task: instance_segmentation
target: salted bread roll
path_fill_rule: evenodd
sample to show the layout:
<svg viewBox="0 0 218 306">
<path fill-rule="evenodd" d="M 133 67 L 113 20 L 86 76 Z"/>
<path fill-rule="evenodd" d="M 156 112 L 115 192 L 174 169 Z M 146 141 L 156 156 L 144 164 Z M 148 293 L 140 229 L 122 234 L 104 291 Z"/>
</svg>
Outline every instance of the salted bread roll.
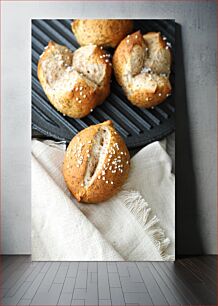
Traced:
<svg viewBox="0 0 218 306">
<path fill-rule="evenodd" d="M 50 41 L 47 47 L 41 57 L 38 63 L 38 77 L 43 88 L 49 100 L 58 111 L 70 117 L 77 118 L 81 118 L 89 114 L 95 107 L 103 102 L 110 93 L 110 80 L 112 71 L 109 56 L 106 52 L 99 47 L 94 45 L 87 46 L 77 49 L 74 53 L 66 47 Z"/>
<path fill-rule="evenodd" d="M 106 121 L 103 123 L 91 126 L 78 133 L 71 141 L 67 149 L 63 165 L 63 173 L 65 181 L 71 193 L 79 202 L 88 203 L 98 203 L 107 200 L 117 192 L 126 180 L 128 176 L 130 164 L 130 156 L 124 141 L 114 128 L 111 121 Z"/>
<path fill-rule="evenodd" d="M 128 99 L 136 106 L 147 108 L 154 106 L 164 101 L 171 93 L 171 85 L 169 79 L 171 64 L 171 53 L 169 45 L 159 32 L 152 32 L 142 35 L 139 30 L 138 32 L 132 34 L 123 39 L 115 51 L 113 58 L 113 65 L 115 76 L 118 82 L 122 87 Z"/>
<path fill-rule="evenodd" d="M 81 46 L 90 44 L 94 44 L 99 46 L 110 47 L 114 47 L 128 34 L 132 32 L 133 28 L 133 20 L 105 19 L 81 20 L 73 20 L 72 26 L 72 30 L 78 42 Z"/>
</svg>

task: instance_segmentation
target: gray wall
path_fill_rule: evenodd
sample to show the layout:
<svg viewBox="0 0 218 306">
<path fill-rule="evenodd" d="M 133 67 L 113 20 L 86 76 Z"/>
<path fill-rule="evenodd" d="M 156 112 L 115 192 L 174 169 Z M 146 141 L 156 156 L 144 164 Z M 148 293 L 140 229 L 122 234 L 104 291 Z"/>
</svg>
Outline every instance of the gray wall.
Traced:
<svg viewBox="0 0 218 306">
<path fill-rule="evenodd" d="M 31 18 L 69 18 L 82 17 L 97 18 L 101 17 L 154 18 L 172 18 L 182 26 L 178 31 L 179 39 L 178 52 L 180 56 L 177 68 L 177 153 L 177 250 L 180 254 L 202 252 L 213 254 L 217 253 L 216 240 L 216 113 L 216 6 L 215 1 L 183 1 L 174 2 L 170 1 L 120 2 L 61 2 L 19 1 L 11 2 L 3 1 L 2 6 L 2 116 L 2 203 L 1 207 L 2 233 L 2 253 L 7 254 L 19 254 L 30 253 L 31 213 L 31 176 L 30 172 L 31 112 Z"/>
</svg>

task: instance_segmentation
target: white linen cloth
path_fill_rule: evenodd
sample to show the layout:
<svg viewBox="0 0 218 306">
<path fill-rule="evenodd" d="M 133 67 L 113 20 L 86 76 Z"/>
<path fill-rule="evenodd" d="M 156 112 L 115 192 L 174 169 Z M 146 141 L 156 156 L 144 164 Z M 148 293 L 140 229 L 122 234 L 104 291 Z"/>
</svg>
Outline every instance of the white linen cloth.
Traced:
<svg viewBox="0 0 218 306">
<path fill-rule="evenodd" d="M 155 142 L 145 147 L 131 159 L 131 170 L 126 184 L 119 193 L 107 201 L 98 205 L 78 203 L 71 195 L 66 186 L 61 171 L 65 148 L 65 144 L 58 144 L 51 141 L 43 142 L 33 139 L 32 144 L 32 260 L 43 261 L 53 260 L 58 261 L 149 261 L 174 260 L 175 256 L 175 183 L 174 176 L 171 172 L 171 160 L 165 150 L 165 142 Z"/>
</svg>

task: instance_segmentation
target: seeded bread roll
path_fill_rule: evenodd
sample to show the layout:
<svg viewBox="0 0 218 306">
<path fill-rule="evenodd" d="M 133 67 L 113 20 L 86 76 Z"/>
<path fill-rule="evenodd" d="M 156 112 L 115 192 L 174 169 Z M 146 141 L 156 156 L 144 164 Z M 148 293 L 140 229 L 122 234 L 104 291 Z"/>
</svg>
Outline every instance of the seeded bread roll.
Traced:
<svg viewBox="0 0 218 306">
<path fill-rule="evenodd" d="M 111 65 L 109 55 L 99 47 L 92 45 L 79 48 L 74 53 L 64 46 L 59 45 L 50 41 L 38 63 L 38 77 L 47 96 L 53 106 L 59 111 L 65 115 L 75 118 L 81 118 L 89 114 L 95 107 L 103 102 L 109 94 L 110 90 Z"/>
<path fill-rule="evenodd" d="M 79 202 L 90 203 L 98 203 L 107 200 L 117 192 L 126 180 L 128 176 L 130 164 L 130 158 L 128 150 L 123 140 L 115 130 L 111 121 L 106 121 L 103 123 L 91 126 L 78 133 L 71 141 L 67 149 L 63 165 L 63 173 L 65 181 L 70 191 Z"/>
<path fill-rule="evenodd" d="M 171 52 L 169 48 L 170 44 L 166 42 L 166 39 L 161 37 L 160 33 L 152 32 L 142 35 L 139 30 L 138 32 L 132 34 L 123 39 L 115 51 L 113 58 L 113 65 L 115 76 L 119 84 L 122 86 L 127 97 L 133 104 L 139 107 L 149 108 L 163 102 L 171 92 L 171 85 L 169 79 L 171 64 Z"/>
<path fill-rule="evenodd" d="M 133 28 L 133 20 L 105 19 L 98 19 L 96 20 L 77 20 L 73 21 L 72 26 L 72 30 L 75 35 L 77 40 L 81 46 L 90 44 L 94 44 L 99 46 L 110 47 L 114 47 L 128 34 L 132 32 Z"/>
</svg>

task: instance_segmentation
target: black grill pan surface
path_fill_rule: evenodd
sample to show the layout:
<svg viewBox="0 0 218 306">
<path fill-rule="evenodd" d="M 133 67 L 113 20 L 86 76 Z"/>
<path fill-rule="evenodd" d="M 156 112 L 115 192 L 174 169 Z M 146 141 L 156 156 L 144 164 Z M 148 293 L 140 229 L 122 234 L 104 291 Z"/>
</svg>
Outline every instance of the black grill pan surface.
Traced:
<svg viewBox="0 0 218 306">
<path fill-rule="evenodd" d="M 173 87 L 173 94 L 163 103 L 151 109 L 146 109 L 138 108 L 132 105 L 125 96 L 123 90 L 118 84 L 113 75 L 111 86 L 111 94 L 102 105 L 96 107 L 92 113 L 81 119 L 75 119 L 64 116 L 53 107 L 48 100 L 41 86 L 37 77 L 37 66 L 39 57 L 43 52 L 49 41 L 52 40 L 69 48 L 73 51 L 79 47 L 79 46 L 71 30 L 71 24 L 72 20 L 46 20 L 36 19 L 32 21 L 32 129 L 49 138 L 57 140 L 64 140 L 68 143 L 77 132 L 91 125 L 99 123 L 109 119 L 113 121 L 115 127 L 124 139 L 129 149 L 143 146 L 156 140 L 159 140 L 171 133 L 175 128 L 174 79 L 174 64 L 173 62 L 171 77 L 171 83 Z M 167 38 L 167 41 L 171 43 L 173 58 L 175 58 L 174 50 L 175 42 L 175 20 L 134 20 L 134 26 L 135 30 L 139 30 L 143 33 L 151 31 L 158 31 Z M 108 51 L 113 55 L 113 49 Z"/>
</svg>

